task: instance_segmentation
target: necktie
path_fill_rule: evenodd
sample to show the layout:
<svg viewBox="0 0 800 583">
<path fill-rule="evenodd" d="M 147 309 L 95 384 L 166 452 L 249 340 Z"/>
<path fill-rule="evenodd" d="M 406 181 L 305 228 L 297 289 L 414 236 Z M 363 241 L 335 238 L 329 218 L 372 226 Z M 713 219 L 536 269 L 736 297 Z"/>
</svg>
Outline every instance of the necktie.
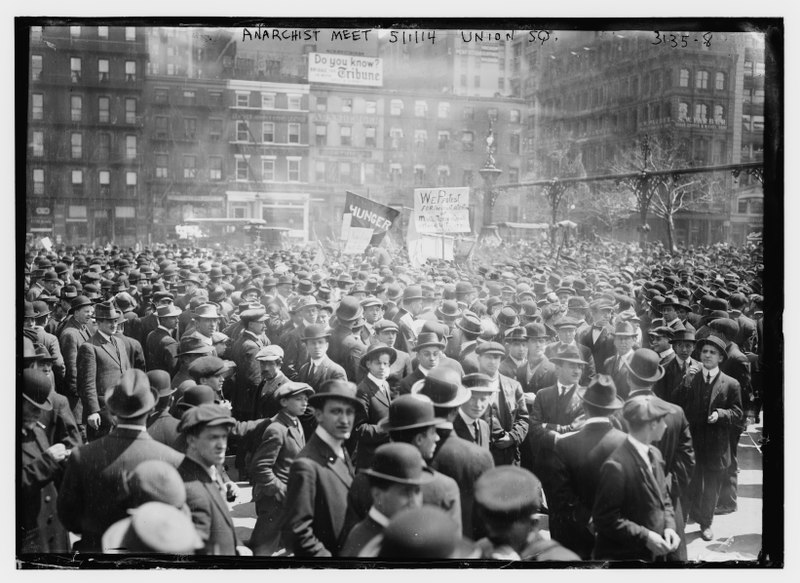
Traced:
<svg viewBox="0 0 800 583">
<path fill-rule="evenodd" d="M 122 371 L 122 367 L 121 356 L 120 351 L 115 338 L 111 337 L 110 341 L 113 346 L 114 347 L 118 362 L 119 363 L 120 371 Z"/>
<path fill-rule="evenodd" d="M 655 477 L 655 472 L 656 460 L 652 450 L 648 449 L 648 457 L 650 464 L 650 470 L 654 477 Z"/>
<path fill-rule="evenodd" d="M 478 420 L 475 420 L 473 424 L 476 443 L 481 446 L 481 435 Z"/>
<path fill-rule="evenodd" d="M 315 366 L 313 361 L 311 361 L 310 364 L 308 372 L 308 378 L 311 379 L 312 379 L 315 372 Z"/>
</svg>

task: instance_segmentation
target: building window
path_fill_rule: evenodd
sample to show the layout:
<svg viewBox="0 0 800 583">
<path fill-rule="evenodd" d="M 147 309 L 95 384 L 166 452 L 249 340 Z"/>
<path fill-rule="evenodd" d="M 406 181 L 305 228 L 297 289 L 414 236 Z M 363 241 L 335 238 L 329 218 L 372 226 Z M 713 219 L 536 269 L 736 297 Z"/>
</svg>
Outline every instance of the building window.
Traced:
<svg viewBox="0 0 800 583">
<path fill-rule="evenodd" d="M 184 105 L 196 105 L 196 92 L 192 90 L 183 90 L 183 99 Z"/>
<path fill-rule="evenodd" d="M 222 181 L 222 158 L 214 156 L 215 157 L 209 157 L 208 161 L 209 167 L 209 180 L 216 181 Z"/>
<path fill-rule="evenodd" d="M 127 135 L 126 138 L 126 159 L 135 159 L 137 156 L 137 137 L 133 135 Z"/>
<path fill-rule="evenodd" d="M 219 140 L 221 136 L 222 132 L 222 119 L 209 119 L 209 136 L 211 140 Z"/>
<path fill-rule="evenodd" d="M 398 99 L 392 99 L 390 103 L 390 114 L 393 116 L 400 116 L 403 111 L 403 101 Z"/>
<path fill-rule="evenodd" d="M 340 126 L 340 144 L 343 146 L 352 146 L 352 126 Z"/>
<path fill-rule="evenodd" d="M 41 26 L 31 26 L 31 39 L 34 41 L 40 41 L 42 37 L 43 27 Z"/>
<path fill-rule="evenodd" d="M 714 105 L 714 123 L 718 125 L 726 125 L 725 112 L 725 108 L 721 105 Z"/>
<path fill-rule="evenodd" d="M 74 122 L 80 122 L 82 119 L 82 96 L 77 95 L 73 95 L 70 100 L 71 106 L 71 120 Z"/>
<path fill-rule="evenodd" d="M 450 104 L 447 102 L 440 102 L 438 105 L 438 117 L 441 119 L 447 119 L 449 116 L 450 108 Z"/>
<path fill-rule="evenodd" d="M 461 74 L 460 77 L 460 86 L 462 87 L 466 87 L 468 83 L 468 78 L 467 74 Z"/>
<path fill-rule="evenodd" d="M 365 147 L 376 147 L 377 143 L 376 138 L 377 134 L 376 127 L 372 126 L 365 126 Z"/>
<path fill-rule="evenodd" d="M 516 133 L 512 133 L 509 137 L 510 138 L 509 149 L 510 153 L 517 155 L 520 153 L 520 135 Z"/>
<path fill-rule="evenodd" d="M 43 120 L 43 94 L 39 93 L 33 93 L 32 96 L 32 107 L 31 116 L 33 120 Z"/>
<path fill-rule="evenodd" d="M 318 96 L 316 99 L 316 111 L 322 112 L 327 111 L 327 96 Z"/>
<path fill-rule="evenodd" d="M 134 27 L 125 27 L 125 40 L 128 41 L 135 41 L 136 39 L 136 28 Z"/>
<path fill-rule="evenodd" d="M 275 126 L 274 122 L 262 122 L 262 143 L 273 143 L 275 140 Z M 239 123 L 243 123 L 246 131 L 246 122 L 236 122 Z M 244 139 L 246 142 L 246 133 Z"/>
<path fill-rule="evenodd" d="M 233 218 L 247 218 L 248 212 L 247 203 L 242 204 L 232 203 L 231 208 L 233 214 Z"/>
<path fill-rule="evenodd" d="M 678 115 L 678 121 L 688 121 L 688 114 L 689 106 L 687 102 L 679 102 Z"/>
<path fill-rule="evenodd" d="M 33 193 L 40 195 L 44 194 L 44 169 L 39 168 L 35 168 L 32 170 L 33 188 Z"/>
<path fill-rule="evenodd" d="M 183 157 L 183 179 L 193 179 L 197 177 L 197 168 L 196 157 L 192 155 L 187 155 Z"/>
<path fill-rule="evenodd" d="M 42 78 L 43 62 L 41 55 L 31 55 L 31 62 L 32 80 L 39 80 Z"/>
<path fill-rule="evenodd" d="M 377 113 L 377 102 L 374 100 L 366 100 L 365 104 L 366 108 L 366 113 L 369 114 L 373 115 Z M 401 108 L 402 110 L 402 105 Z"/>
<path fill-rule="evenodd" d="M 325 182 L 326 163 L 324 161 L 317 160 L 315 163 L 315 182 Z"/>
<path fill-rule="evenodd" d="M 327 125 L 321 124 L 317 124 L 315 127 L 315 142 L 317 147 L 323 147 L 327 145 Z"/>
<path fill-rule="evenodd" d="M 437 186 L 447 186 L 450 174 L 449 167 L 445 166 L 439 166 L 437 170 Z"/>
<path fill-rule="evenodd" d="M 724 72 L 716 72 L 715 77 L 715 90 L 724 90 L 725 88 L 726 76 Z"/>
<path fill-rule="evenodd" d="M 349 113 L 352 112 L 353 108 L 353 99 L 351 98 L 342 98 L 341 103 L 342 103 L 341 110 L 343 112 Z"/>
<path fill-rule="evenodd" d="M 679 87 L 688 87 L 689 83 L 689 69 L 680 69 L 679 82 Z"/>
<path fill-rule="evenodd" d="M 748 199 L 740 199 L 738 202 L 738 213 L 741 214 L 748 214 Z"/>
<path fill-rule="evenodd" d="M 415 100 L 415 117 L 425 117 L 427 114 L 427 103 L 423 100 Z"/>
<path fill-rule="evenodd" d="M 450 139 L 450 132 L 446 130 L 441 130 L 437 132 L 437 145 L 439 150 L 445 150 L 448 148 Z"/>
<path fill-rule="evenodd" d="M 136 61 L 125 61 L 125 73 L 127 82 L 132 82 L 136 81 Z"/>
<path fill-rule="evenodd" d="M 509 167 L 508 172 L 508 182 L 513 184 L 519 182 L 519 169 L 514 167 Z"/>
<path fill-rule="evenodd" d="M 288 143 L 293 144 L 300 144 L 300 124 L 296 123 L 288 123 Z"/>
<path fill-rule="evenodd" d="M 497 122 L 498 118 L 498 109 L 496 108 L 489 108 L 487 112 L 488 116 L 488 118 L 492 123 Z"/>
<path fill-rule="evenodd" d="M 98 123 L 108 123 L 110 120 L 110 97 L 98 97 Z"/>
<path fill-rule="evenodd" d="M 472 186 L 473 182 L 473 179 L 474 175 L 472 170 L 464 170 L 463 173 L 462 182 L 464 186 Z"/>
<path fill-rule="evenodd" d="M 707 123 L 707 105 L 702 103 L 696 103 L 694 106 L 694 123 Z"/>
<path fill-rule="evenodd" d="M 79 38 L 81 34 L 81 26 L 71 26 L 69 27 L 70 37 L 73 38 Z"/>
<path fill-rule="evenodd" d="M 425 182 L 425 165 L 414 165 L 414 184 L 417 186 L 423 186 Z"/>
<path fill-rule="evenodd" d="M 222 107 L 222 93 L 215 91 L 208 93 L 208 102 L 209 106 L 214 107 Z"/>
<path fill-rule="evenodd" d="M 288 94 L 288 110 L 301 110 L 301 104 L 302 100 L 300 95 Z"/>
<path fill-rule="evenodd" d="M 168 90 L 163 88 L 158 88 L 154 90 L 154 103 L 168 103 Z"/>
<path fill-rule="evenodd" d="M 703 70 L 695 71 L 695 89 L 708 89 L 708 80 L 709 76 L 708 72 Z"/>
<path fill-rule="evenodd" d="M 138 181 L 137 173 L 134 171 L 126 171 L 126 193 L 129 195 L 135 195 Z"/>
<path fill-rule="evenodd" d="M 401 146 L 401 142 L 403 138 L 403 129 L 394 127 L 390 129 L 390 139 L 391 143 L 390 145 L 392 150 L 398 150 Z"/>
<path fill-rule="evenodd" d="M 107 26 L 98 26 L 97 29 L 98 38 L 105 39 L 109 38 L 108 37 L 109 27 Z"/>
<path fill-rule="evenodd" d="M 424 148 L 427 138 L 427 130 L 423 129 L 415 129 L 414 132 L 414 140 L 416 148 Z"/>
<path fill-rule="evenodd" d="M 82 65 L 81 58 L 71 57 L 70 60 L 70 75 L 72 83 L 78 83 L 81 79 L 81 71 Z"/>
<path fill-rule="evenodd" d="M 110 134 L 106 133 L 98 133 L 98 142 L 97 155 L 99 160 L 105 161 L 109 159 L 110 155 Z"/>
<path fill-rule="evenodd" d="M 110 171 L 106 170 L 100 170 L 98 174 L 98 180 L 101 190 L 104 194 L 108 194 L 110 183 Z"/>
<path fill-rule="evenodd" d="M 250 96 L 249 92 L 236 92 L 236 107 L 249 107 L 249 102 Z"/>
<path fill-rule="evenodd" d="M 164 116 L 156 116 L 155 119 L 155 137 L 158 138 L 164 139 L 168 137 L 168 118 Z"/>
<path fill-rule="evenodd" d="M 288 158 L 287 161 L 287 178 L 289 182 L 300 182 L 300 159 Z"/>
<path fill-rule="evenodd" d="M 402 173 L 402 166 L 398 163 L 391 163 L 389 171 L 390 175 L 390 182 L 395 183 L 399 183 L 401 179 Z"/>
<path fill-rule="evenodd" d="M 271 158 L 262 158 L 262 182 L 270 182 L 275 180 L 275 159 Z"/>
<path fill-rule="evenodd" d="M 43 131 L 32 131 L 32 157 L 42 157 L 44 154 L 44 135 Z"/>
<path fill-rule="evenodd" d="M 71 159 L 82 159 L 82 133 L 71 133 Z"/>
<path fill-rule="evenodd" d="M 275 109 L 275 101 L 276 95 L 273 93 L 261 93 L 262 105 L 262 109 Z"/>
<path fill-rule="evenodd" d="M 511 109 L 509 113 L 509 119 L 510 123 L 521 123 L 521 117 L 520 110 L 516 109 Z"/>
<path fill-rule="evenodd" d="M 764 128 L 764 116 L 754 115 L 752 118 L 752 130 L 755 132 L 763 132 Z"/>
<path fill-rule="evenodd" d="M 83 188 L 83 170 L 71 170 L 71 183 L 74 190 L 79 190 Z"/>
<path fill-rule="evenodd" d="M 474 107 L 470 105 L 465 105 L 462 111 L 462 116 L 463 120 L 474 120 Z"/>
<path fill-rule="evenodd" d="M 236 141 L 241 142 L 247 142 L 249 139 L 249 132 L 248 125 L 247 121 L 241 120 L 237 120 L 236 125 Z"/>
<path fill-rule="evenodd" d="M 462 147 L 463 151 L 473 151 L 474 147 L 474 136 L 473 132 L 469 131 L 463 131 L 461 140 L 462 142 Z"/>
<path fill-rule="evenodd" d="M 193 141 L 196 137 L 197 122 L 196 118 L 184 118 L 184 137 Z"/>
<path fill-rule="evenodd" d="M 155 154 L 156 178 L 168 178 L 169 173 L 168 172 L 169 161 L 168 154 Z"/>
<path fill-rule="evenodd" d="M 351 176 L 351 170 L 352 170 L 350 162 L 339 162 L 339 170 L 340 180 L 343 182 L 350 182 Z"/>
<path fill-rule="evenodd" d="M 235 161 L 236 175 L 236 181 L 247 181 L 249 176 L 248 167 L 248 162 L 246 158 L 242 157 L 237 157 Z"/>
<path fill-rule="evenodd" d="M 136 118 L 137 104 L 136 99 L 132 98 L 125 98 L 125 123 L 130 124 L 136 124 Z"/>
<path fill-rule="evenodd" d="M 109 59 L 98 59 L 98 78 L 99 82 L 107 82 L 109 78 Z"/>
</svg>

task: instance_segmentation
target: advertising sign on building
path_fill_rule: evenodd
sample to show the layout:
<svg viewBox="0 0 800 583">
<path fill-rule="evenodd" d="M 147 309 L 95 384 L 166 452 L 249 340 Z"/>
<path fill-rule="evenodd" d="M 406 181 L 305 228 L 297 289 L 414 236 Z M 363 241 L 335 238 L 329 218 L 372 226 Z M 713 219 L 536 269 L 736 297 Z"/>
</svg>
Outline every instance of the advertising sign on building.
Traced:
<svg viewBox="0 0 800 583">
<path fill-rule="evenodd" d="M 472 231 L 469 222 L 469 187 L 444 187 L 440 188 L 420 188 L 414 189 L 414 220 L 417 232 L 421 234 L 468 233 Z"/>
<path fill-rule="evenodd" d="M 321 53 L 308 53 L 308 83 L 328 83 L 349 85 L 382 87 L 383 83 L 383 76 L 382 59 L 362 56 Z"/>
<path fill-rule="evenodd" d="M 53 227 L 53 215 L 51 206 L 46 203 L 38 203 L 38 202 L 33 205 L 32 212 L 30 215 L 30 228 L 31 232 L 43 232 L 52 231 Z"/>
</svg>

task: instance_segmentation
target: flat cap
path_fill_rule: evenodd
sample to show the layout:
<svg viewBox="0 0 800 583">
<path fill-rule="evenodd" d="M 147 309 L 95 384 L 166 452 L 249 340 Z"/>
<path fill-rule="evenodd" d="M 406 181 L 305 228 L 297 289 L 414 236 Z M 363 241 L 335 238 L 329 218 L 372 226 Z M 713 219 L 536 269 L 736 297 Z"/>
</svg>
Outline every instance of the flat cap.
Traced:
<svg viewBox="0 0 800 583">
<path fill-rule="evenodd" d="M 520 467 L 505 465 L 488 470 L 482 474 L 475 484 L 474 496 L 476 504 L 482 509 L 494 515 L 506 516 L 510 518 L 538 512 L 542 504 L 541 484 L 537 477 L 529 471 Z"/>
<path fill-rule="evenodd" d="M 622 410 L 624 418 L 630 423 L 635 424 L 642 424 L 665 416 L 670 413 L 670 409 L 666 405 L 661 399 L 654 395 L 639 395 L 629 399 L 624 405 Z"/>
<path fill-rule="evenodd" d="M 231 416 L 230 410 L 222 405 L 214 404 L 201 404 L 185 411 L 182 416 L 177 430 L 184 433 L 196 427 L 201 426 L 235 425 L 236 421 Z"/>
<path fill-rule="evenodd" d="M 202 356 L 191 363 L 188 369 L 189 374 L 194 378 L 200 378 L 214 376 L 220 374 L 226 370 L 226 365 L 224 360 L 214 356 Z"/>
</svg>

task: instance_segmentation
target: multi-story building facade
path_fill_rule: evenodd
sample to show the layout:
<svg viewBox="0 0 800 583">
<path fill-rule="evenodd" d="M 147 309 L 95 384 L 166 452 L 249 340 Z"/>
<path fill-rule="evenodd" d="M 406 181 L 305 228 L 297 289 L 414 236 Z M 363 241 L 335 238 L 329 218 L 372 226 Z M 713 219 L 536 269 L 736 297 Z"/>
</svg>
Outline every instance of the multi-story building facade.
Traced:
<svg viewBox="0 0 800 583">
<path fill-rule="evenodd" d="M 31 26 L 30 31 L 30 64 L 26 193 L 26 208 L 30 229 L 59 241 L 78 243 L 132 242 L 146 239 L 146 224 L 142 219 L 147 213 L 148 205 L 142 181 L 144 163 L 143 132 L 143 91 L 146 51 L 144 28 L 135 26 Z"/>
</svg>

